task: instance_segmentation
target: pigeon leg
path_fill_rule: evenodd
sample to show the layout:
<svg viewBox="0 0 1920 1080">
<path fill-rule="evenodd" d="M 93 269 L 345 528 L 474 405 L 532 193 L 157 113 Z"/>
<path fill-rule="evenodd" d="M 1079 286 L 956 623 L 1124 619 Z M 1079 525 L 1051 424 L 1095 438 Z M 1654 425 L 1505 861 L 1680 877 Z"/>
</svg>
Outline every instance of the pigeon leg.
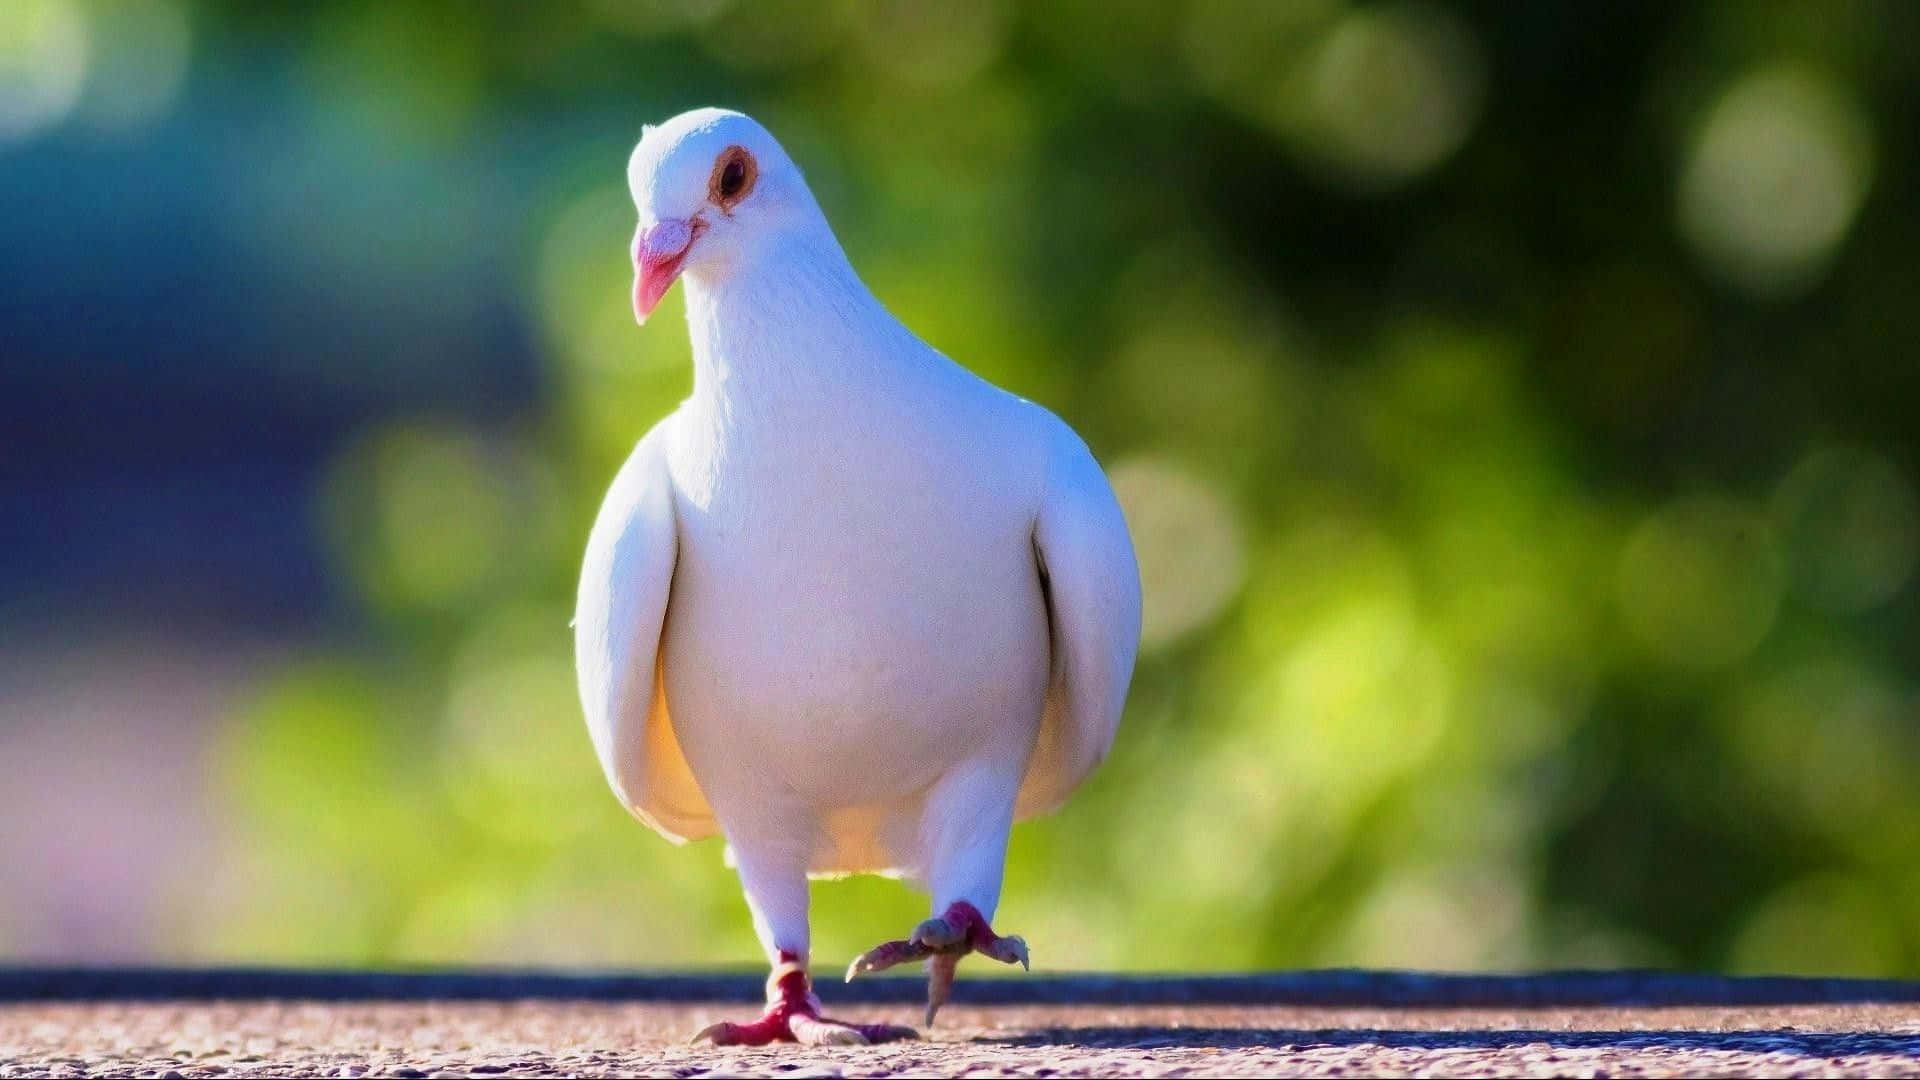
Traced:
<svg viewBox="0 0 1920 1080">
<path fill-rule="evenodd" d="M 808 893 L 803 860 L 782 856 L 774 846 L 734 842 L 734 855 L 758 937 L 773 963 L 767 986 L 768 1007 L 762 1017 L 746 1023 L 714 1023 L 693 1036 L 692 1041 L 710 1040 L 717 1045 L 760 1046 L 775 1042 L 795 1042 L 807 1045 L 857 1045 L 918 1037 L 912 1028 L 883 1024 L 850 1024 L 823 1016 L 820 1000 L 812 991 L 807 961 L 808 926 L 807 921 Z"/>
<path fill-rule="evenodd" d="M 1029 952 L 1023 938 L 995 934 L 983 909 L 991 911 L 999 899 L 1006 847 L 1012 819 L 1013 784 L 1006 783 L 1003 771 L 985 766 L 951 775 L 930 795 L 922 827 L 923 841 L 930 855 L 928 879 L 940 914 L 919 924 L 907 938 L 883 943 L 854 959 L 847 972 L 847 980 L 913 960 L 928 960 L 929 986 L 926 1022 L 930 1026 L 940 1007 L 948 1000 L 958 960 L 973 951 L 1000 961 L 1028 966 Z"/>
</svg>

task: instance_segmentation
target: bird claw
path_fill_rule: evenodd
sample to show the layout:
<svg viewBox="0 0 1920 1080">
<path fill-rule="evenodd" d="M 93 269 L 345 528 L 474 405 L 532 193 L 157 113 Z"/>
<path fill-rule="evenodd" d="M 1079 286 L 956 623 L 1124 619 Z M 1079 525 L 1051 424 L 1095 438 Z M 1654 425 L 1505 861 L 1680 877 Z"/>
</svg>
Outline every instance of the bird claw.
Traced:
<svg viewBox="0 0 1920 1080">
<path fill-rule="evenodd" d="M 995 934 L 976 908 L 961 900 L 950 907 L 946 915 L 923 921 L 907 939 L 883 943 L 855 958 L 847 969 L 846 980 L 912 960 L 931 958 L 929 970 L 929 996 L 924 1018 L 930 1028 L 938 1011 L 948 999 L 957 961 L 968 952 L 977 952 L 1006 964 L 1016 963 L 1030 972 L 1030 950 L 1022 937 Z"/>
<path fill-rule="evenodd" d="M 884 970 L 906 962 L 922 959 L 936 951 L 918 940 L 908 939 L 882 943 L 857 957 L 850 963 L 844 980 L 850 982 L 860 975 Z"/>
<path fill-rule="evenodd" d="M 961 954 L 968 950 L 967 930 L 943 918 L 935 917 L 922 921 L 906 939 L 882 943 L 858 957 L 849 965 L 845 981 L 850 982 L 859 975 L 882 970 L 907 962 L 945 954 Z"/>
<path fill-rule="evenodd" d="M 804 955 L 782 950 L 767 982 L 769 1004 L 763 1016 L 743 1024 L 720 1022 L 705 1027 L 689 1039 L 689 1045 L 709 1041 L 716 1046 L 762 1046 L 779 1042 L 794 1042 L 812 1046 L 857 1045 L 918 1037 L 917 1030 L 888 1024 L 853 1025 L 821 1015 L 819 999 L 813 995 Z"/>
<path fill-rule="evenodd" d="M 696 1045 L 704 1041 L 709 1041 L 716 1045 L 723 1045 L 722 1038 L 728 1029 L 734 1025 L 724 1022 L 717 1022 L 706 1027 L 697 1032 L 688 1039 L 688 1045 Z"/>
<path fill-rule="evenodd" d="M 981 954 L 1007 964 L 1019 963 L 1023 970 L 1030 971 L 1030 950 L 1022 937 L 1012 935 L 997 938 L 992 942 L 977 948 Z"/>
</svg>

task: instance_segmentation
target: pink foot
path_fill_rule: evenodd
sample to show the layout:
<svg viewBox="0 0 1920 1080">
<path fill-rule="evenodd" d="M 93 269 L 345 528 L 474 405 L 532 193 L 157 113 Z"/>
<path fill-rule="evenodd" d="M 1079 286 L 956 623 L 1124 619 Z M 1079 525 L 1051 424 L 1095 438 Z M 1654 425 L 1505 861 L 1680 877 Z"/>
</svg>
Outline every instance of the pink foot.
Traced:
<svg viewBox="0 0 1920 1080">
<path fill-rule="evenodd" d="M 938 1010 L 947 1001 L 959 957 L 974 951 L 1008 964 L 1017 962 L 1025 969 L 1029 969 L 1029 950 L 1022 937 L 997 935 L 977 908 L 967 901 L 956 901 L 941 916 L 922 922 L 907 939 L 884 942 L 853 960 L 846 975 L 847 982 L 862 974 L 883 970 L 904 962 L 929 958 L 929 997 L 925 1023 L 931 1025 Z"/>
<path fill-rule="evenodd" d="M 746 1023 L 716 1022 L 693 1036 L 691 1042 L 709 1039 L 716 1045 L 761 1046 L 776 1042 L 795 1042 L 806 1045 L 859 1045 L 919 1037 L 912 1028 L 883 1024 L 849 1024 L 821 1016 L 818 999 L 811 993 L 809 977 L 803 964 L 793 954 L 783 954 L 769 981 L 769 1006 L 762 1018 Z"/>
</svg>

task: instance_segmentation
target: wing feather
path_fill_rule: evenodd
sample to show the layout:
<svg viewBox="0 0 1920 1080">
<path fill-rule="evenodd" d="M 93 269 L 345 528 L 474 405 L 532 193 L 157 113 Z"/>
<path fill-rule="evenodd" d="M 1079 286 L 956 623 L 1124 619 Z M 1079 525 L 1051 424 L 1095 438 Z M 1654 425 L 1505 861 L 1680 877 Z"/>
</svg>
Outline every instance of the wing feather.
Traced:
<svg viewBox="0 0 1920 1080">
<path fill-rule="evenodd" d="M 680 749 L 667 710 L 659 660 L 659 647 L 677 556 L 677 534 L 672 483 L 665 454 L 667 422 L 663 421 L 643 438 L 616 477 L 591 532 L 583 564 L 574 623 L 579 690 L 594 748 L 615 796 L 635 815 L 675 843 L 710 835 L 716 828 L 713 814 Z"/>
<path fill-rule="evenodd" d="M 1115 737 L 1137 653 L 1140 636 L 1141 596 L 1138 566 L 1123 514 L 1109 482 L 1083 441 L 1062 422 L 1048 414 L 1053 427 L 1046 484 L 1034 534 L 1037 567 L 1048 604 L 1052 650 L 1050 683 L 1040 735 L 1015 807 L 1022 819 L 1057 807 L 1105 757 Z"/>
</svg>

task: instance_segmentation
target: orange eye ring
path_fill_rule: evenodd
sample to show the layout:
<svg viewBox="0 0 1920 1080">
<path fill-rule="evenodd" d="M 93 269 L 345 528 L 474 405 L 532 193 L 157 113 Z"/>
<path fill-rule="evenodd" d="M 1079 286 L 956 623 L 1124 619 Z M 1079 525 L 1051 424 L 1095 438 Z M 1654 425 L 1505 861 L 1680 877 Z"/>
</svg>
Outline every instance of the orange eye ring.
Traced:
<svg viewBox="0 0 1920 1080">
<path fill-rule="evenodd" d="M 744 147 L 736 145 L 727 148 L 716 159 L 709 183 L 709 200 L 724 212 L 730 213 L 754 188 L 758 174 L 757 162 Z"/>
</svg>

